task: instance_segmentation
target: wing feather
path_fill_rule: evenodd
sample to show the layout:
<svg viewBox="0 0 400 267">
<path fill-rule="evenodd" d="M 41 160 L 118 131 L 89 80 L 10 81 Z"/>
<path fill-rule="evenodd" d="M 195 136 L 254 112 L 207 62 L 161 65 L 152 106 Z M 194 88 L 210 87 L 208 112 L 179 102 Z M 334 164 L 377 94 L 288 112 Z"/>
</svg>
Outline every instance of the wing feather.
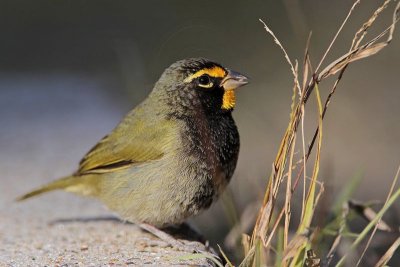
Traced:
<svg viewBox="0 0 400 267">
<path fill-rule="evenodd" d="M 106 136 L 89 151 L 81 161 L 77 174 L 94 173 L 101 173 L 108 172 L 138 164 L 161 158 L 170 148 L 169 146 L 174 137 L 174 122 L 159 116 L 156 119 L 155 116 L 151 116 L 154 112 L 149 111 L 142 105 L 130 112 L 110 134 Z"/>
</svg>

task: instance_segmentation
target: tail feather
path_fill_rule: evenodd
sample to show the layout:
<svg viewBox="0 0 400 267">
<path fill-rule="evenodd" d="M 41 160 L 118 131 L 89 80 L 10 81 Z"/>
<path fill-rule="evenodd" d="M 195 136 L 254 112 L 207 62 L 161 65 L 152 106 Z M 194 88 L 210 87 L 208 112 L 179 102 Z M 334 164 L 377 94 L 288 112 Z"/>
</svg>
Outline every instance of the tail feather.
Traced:
<svg viewBox="0 0 400 267">
<path fill-rule="evenodd" d="M 21 196 L 16 199 L 17 201 L 21 201 L 35 196 L 44 193 L 55 190 L 61 189 L 65 189 L 70 186 L 75 184 L 77 179 L 77 177 L 73 176 L 67 176 L 69 177 L 62 178 L 55 181 L 49 183 L 40 188 L 39 188 Z"/>
</svg>

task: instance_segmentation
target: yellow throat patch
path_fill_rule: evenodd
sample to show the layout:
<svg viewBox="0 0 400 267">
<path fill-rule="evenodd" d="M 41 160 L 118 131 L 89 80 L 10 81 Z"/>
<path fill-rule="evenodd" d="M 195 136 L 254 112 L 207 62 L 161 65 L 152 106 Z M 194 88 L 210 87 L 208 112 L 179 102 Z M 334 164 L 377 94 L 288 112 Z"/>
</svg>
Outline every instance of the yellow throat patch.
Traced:
<svg viewBox="0 0 400 267">
<path fill-rule="evenodd" d="M 224 109 L 228 110 L 234 108 L 235 106 L 236 101 L 234 89 L 226 89 L 223 95 L 223 102 L 221 108 Z"/>
</svg>

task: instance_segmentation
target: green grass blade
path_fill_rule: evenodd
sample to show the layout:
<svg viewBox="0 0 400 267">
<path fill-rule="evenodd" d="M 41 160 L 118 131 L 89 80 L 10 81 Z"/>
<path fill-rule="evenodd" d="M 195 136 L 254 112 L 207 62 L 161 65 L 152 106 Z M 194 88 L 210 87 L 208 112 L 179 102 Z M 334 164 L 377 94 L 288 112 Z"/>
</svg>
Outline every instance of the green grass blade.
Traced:
<svg viewBox="0 0 400 267">
<path fill-rule="evenodd" d="M 391 206 L 400 196 L 400 187 L 392 196 L 388 201 L 377 214 L 375 218 L 368 224 L 358 236 L 351 246 L 349 252 L 343 256 L 340 260 L 336 265 L 336 267 L 344 266 L 343 265 L 344 263 L 348 253 L 352 252 L 360 243 L 367 235 L 368 233 L 383 216 L 385 213 Z"/>
</svg>

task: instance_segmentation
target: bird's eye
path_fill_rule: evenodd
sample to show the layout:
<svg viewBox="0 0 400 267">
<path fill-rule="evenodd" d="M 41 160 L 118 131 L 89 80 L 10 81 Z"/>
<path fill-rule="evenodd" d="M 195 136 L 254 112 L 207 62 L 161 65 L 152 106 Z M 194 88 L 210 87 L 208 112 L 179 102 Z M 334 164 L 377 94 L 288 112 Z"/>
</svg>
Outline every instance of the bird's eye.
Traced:
<svg viewBox="0 0 400 267">
<path fill-rule="evenodd" d="M 209 76 L 205 74 L 201 76 L 200 76 L 198 80 L 199 86 L 206 88 L 210 88 L 214 85 L 213 84 Z"/>
<path fill-rule="evenodd" d="M 199 77 L 199 83 L 202 85 L 206 85 L 210 83 L 210 77 L 207 75 L 203 75 Z"/>
</svg>

